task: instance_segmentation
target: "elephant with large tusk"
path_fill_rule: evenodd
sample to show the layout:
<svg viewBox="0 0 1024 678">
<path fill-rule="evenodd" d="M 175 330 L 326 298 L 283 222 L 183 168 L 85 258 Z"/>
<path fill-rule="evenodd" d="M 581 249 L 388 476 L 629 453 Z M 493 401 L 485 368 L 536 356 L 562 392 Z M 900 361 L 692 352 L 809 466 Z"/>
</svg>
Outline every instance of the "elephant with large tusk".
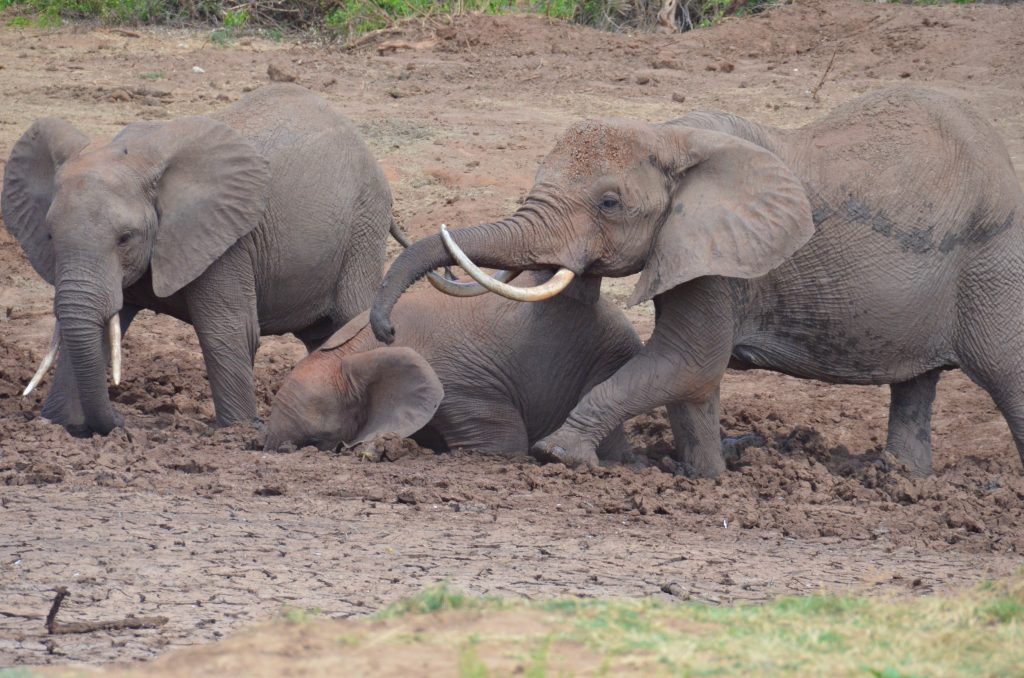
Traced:
<svg viewBox="0 0 1024 678">
<path fill-rule="evenodd" d="M 846 104 L 819 122 L 794 130 L 775 129 L 725 113 L 696 112 L 661 125 L 618 120 L 584 121 L 571 127 L 544 160 L 524 205 L 508 218 L 422 239 L 400 256 L 387 273 L 372 307 L 371 320 L 376 336 L 388 342 L 392 335 L 389 313 L 402 292 L 425 271 L 458 262 L 482 285 L 504 295 L 509 291 L 476 268 L 565 269 L 563 278 L 640 275 L 631 303 L 653 299 L 657 318 L 652 338 L 635 358 L 582 399 L 559 429 L 532 447 L 537 458 L 592 465 L 597 441 L 621 421 L 662 404 L 668 407 L 679 461 L 694 474 L 713 476 L 724 470 L 719 441 L 719 384 L 727 367 L 765 369 L 836 383 L 891 385 L 888 448 L 920 475 L 931 471 L 930 418 L 939 372 L 959 367 L 990 394 L 1009 424 L 1017 449 L 1024 457 L 1024 194 L 1004 146 L 990 125 L 955 99 L 930 91 L 899 87 L 876 92 Z M 510 298 L 542 298 L 553 290 L 518 290 Z"/>
<path fill-rule="evenodd" d="M 2 200 L 4 224 L 20 243 L 36 271 L 55 288 L 54 309 L 57 321 L 51 346 L 24 393 L 31 393 L 55 360 L 58 368 L 41 415 L 78 433 L 107 433 L 123 421 L 110 404 L 107 385 L 107 364 L 115 385 L 122 378 L 121 337 L 139 309 L 149 308 L 193 324 L 201 344 L 219 424 L 253 421 L 257 416 L 252 367 L 260 335 L 294 332 L 311 350 L 369 305 L 382 273 L 387 233 L 397 234 L 391 213 L 391 195 L 383 173 L 352 125 L 321 98 L 296 84 L 269 84 L 213 115 L 128 125 L 110 143 L 90 145 L 89 139 L 64 119 L 38 119 L 14 146 L 5 170 Z"/>
</svg>

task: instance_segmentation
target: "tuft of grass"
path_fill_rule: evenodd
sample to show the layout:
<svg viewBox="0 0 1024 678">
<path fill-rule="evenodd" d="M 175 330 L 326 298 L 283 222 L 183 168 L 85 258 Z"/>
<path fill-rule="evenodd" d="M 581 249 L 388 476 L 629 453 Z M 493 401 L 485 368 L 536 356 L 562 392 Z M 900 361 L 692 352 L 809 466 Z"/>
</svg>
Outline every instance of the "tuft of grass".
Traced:
<svg viewBox="0 0 1024 678">
<path fill-rule="evenodd" d="M 18 667 L 12 668 L 0 668 L 0 678 L 33 678 L 39 674 L 26 668 Z"/>
<path fill-rule="evenodd" d="M 448 611 L 472 609 L 499 604 L 499 599 L 473 597 L 452 589 L 445 583 L 441 583 L 425 589 L 417 595 L 396 602 L 377 613 L 376 618 L 387 619 L 412 614 L 431 614 Z"/>
<path fill-rule="evenodd" d="M 310 608 L 308 609 L 287 607 L 281 611 L 281 617 L 287 623 L 293 625 L 304 625 L 321 618 L 324 613 L 318 608 Z"/>
<path fill-rule="evenodd" d="M 467 641 L 460 650 L 458 660 L 458 671 L 460 678 L 487 678 L 489 673 L 486 666 L 480 658 L 477 649 L 479 642 L 479 637 L 474 635 L 468 638 Z"/>
</svg>

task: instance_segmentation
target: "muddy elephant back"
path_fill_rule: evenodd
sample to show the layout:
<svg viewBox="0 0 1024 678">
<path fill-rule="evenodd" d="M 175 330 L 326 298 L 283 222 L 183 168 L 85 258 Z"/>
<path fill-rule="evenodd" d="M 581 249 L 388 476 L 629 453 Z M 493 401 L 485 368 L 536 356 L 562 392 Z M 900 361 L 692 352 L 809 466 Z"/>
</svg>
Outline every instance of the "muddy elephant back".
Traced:
<svg viewBox="0 0 1024 678">
<path fill-rule="evenodd" d="M 809 181 L 816 176 L 845 178 L 846 190 L 868 195 L 913 201 L 915 196 L 923 196 L 926 203 L 937 203 L 940 196 L 945 204 L 967 205 L 978 217 L 999 223 L 1020 204 L 1021 189 L 1004 142 L 992 125 L 958 99 L 938 92 L 908 87 L 879 90 L 840 107 L 829 116 L 800 130 L 798 136 L 814 161 L 804 170 Z"/>
</svg>

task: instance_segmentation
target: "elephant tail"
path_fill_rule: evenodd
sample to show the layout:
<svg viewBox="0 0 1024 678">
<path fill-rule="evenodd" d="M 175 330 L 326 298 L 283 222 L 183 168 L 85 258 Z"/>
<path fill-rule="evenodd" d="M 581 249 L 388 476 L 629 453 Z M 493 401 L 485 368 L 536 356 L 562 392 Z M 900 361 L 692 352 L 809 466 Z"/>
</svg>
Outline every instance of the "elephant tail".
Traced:
<svg viewBox="0 0 1024 678">
<path fill-rule="evenodd" d="M 389 231 L 391 235 L 403 248 L 408 249 L 412 244 L 392 214 L 390 229 Z"/>
</svg>

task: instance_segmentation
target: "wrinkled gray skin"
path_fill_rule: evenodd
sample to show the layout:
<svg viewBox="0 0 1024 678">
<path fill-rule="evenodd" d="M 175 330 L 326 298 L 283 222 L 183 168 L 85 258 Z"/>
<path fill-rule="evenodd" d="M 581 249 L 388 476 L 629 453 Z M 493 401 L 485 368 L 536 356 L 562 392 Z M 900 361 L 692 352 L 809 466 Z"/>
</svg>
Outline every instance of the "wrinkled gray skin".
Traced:
<svg viewBox="0 0 1024 678">
<path fill-rule="evenodd" d="M 523 305 L 491 295 L 458 300 L 428 289 L 405 296 L 394 309 L 396 340 L 390 348 L 373 336 L 366 313 L 354 319 L 293 369 L 276 395 L 268 425 L 266 449 L 275 450 L 285 443 L 331 449 L 368 440 L 381 433 L 396 433 L 439 451 L 457 447 L 502 454 L 526 454 L 531 444 L 556 429 L 584 393 L 613 374 L 640 350 L 642 344 L 622 312 L 599 297 L 599 279 L 578 283 L 554 300 Z M 601 458 L 616 459 L 628 448 L 620 427 L 614 428 L 598 449 Z M 524 274 L 523 279 L 547 279 L 549 273 Z"/>
<path fill-rule="evenodd" d="M 194 326 L 201 344 L 219 424 L 254 421 L 257 416 L 252 366 L 260 335 L 293 332 L 311 349 L 368 306 L 382 273 L 386 234 L 391 224 L 391 196 L 383 174 L 351 124 L 318 96 L 296 85 L 267 85 L 218 113 L 165 122 L 130 124 L 107 145 L 93 145 L 68 122 L 51 118 L 38 120 L 15 145 L 4 176 L 3 215 L 7 229 L 18 239 L 37 272 L 55 287 L 54 309 L 63 339 L 55 380 L 41 414 L 77 433 L 107 433 L 124 420 L 111 408 L 106 381 L 107 347 L 103 329 L 107 320 L 120 311 L 123 330 L 142 307 L 169 314 Z"/>
<path fill-rule="evenodd" d="M 586 276 L 624 276 L 643 271 L 631 302 L 654 298 L 657 327 L 641 353 L 582 399 L 560 429 L 532 447 L 536 457 L 576 464 L 593 462 L 596 442 L 623 419 L 667 403 L 680 460 L 693 474 L 714 476 L 723 470 L 718 431 L 719 384 L 726 367 L 766 369 L 836 383 L 892 385 L 888 447 L 918 473 L 931 469 L 930 416 L 939 371 L 959 367 L 991 395 L 1008 422 L 1019 451 L 1024 455 L 1024 197 L 1004 146 L 990 125 L 955 99 L 923 90 L 890 88 L 850 102 L 818 122 L 796 130 L 773 129 L 725 113 L 694 113 L 663 125 L 613 120 L 580 123 L 569 130 L 543 162 L 525 205 L 504 221 L 453 231 L 454 239 L 476 263 L 490 267 L 532 269 L 562 266 Z M 377 296 L 370 316 L 377 336 L 389 340 L 391 306 L 406 287 L 425 271 L 452 261 L 439 238 L 420 240 L 392 265 Z"/>
</svg>

